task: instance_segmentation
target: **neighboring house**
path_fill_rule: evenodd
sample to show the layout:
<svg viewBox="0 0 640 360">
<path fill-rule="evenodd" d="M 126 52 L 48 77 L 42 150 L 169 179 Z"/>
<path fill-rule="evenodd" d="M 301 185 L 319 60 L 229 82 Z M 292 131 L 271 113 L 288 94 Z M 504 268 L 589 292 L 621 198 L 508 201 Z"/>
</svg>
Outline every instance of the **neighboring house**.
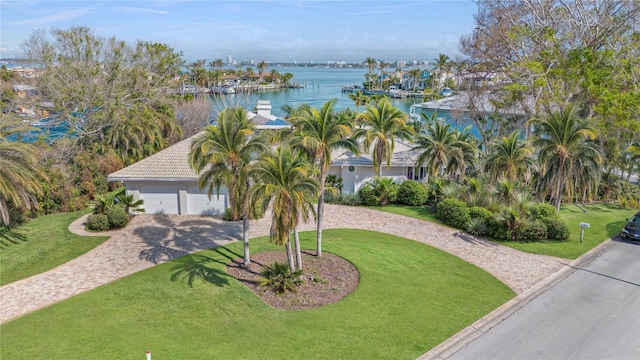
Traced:
<svg viewBox="0 0 640 360">
<path fill-rule="evenodd" d="M 471 94 L 467 92 L 461 92 L 461 93 L 441 99 L 411 105 L 409 115 L 412 120 L 420 119 L 419 113 L 424 112 L 431 112 L 435 111 L 440 115 L 446 118 L 453 118 L 457 120 L 471 122 L 471 116 L 477 116 L 477 114 L 484 114 L 489 115 L 494 114 L 498 114 L 506 118 L 511 117 L 522 119 L 526 119 L 526 113 L 520 103 L 515 104 L 509 107 L 496 107 L 494 100 L 490 93 Z M 533 108 L 533 99 L 528 99 L 526 107 Z"/>
<path fill-rule="evenodd" d="M 248 111 L 248 119 L 252 121 L 256 126 L 258 130 L 276 130 L 292 126 L 287 122 L 271 114 L 272 107 L 269 100 L 258 100 L 258 103 L 256 107 L 256 113 Z"/>
<path fill-rule="evenodd" d="M 208 187 L 201 190 L 198 185 L 198 175 L 189 167 L 188 158 L 192 138 L 188 138 L 138 162 L 113 173 L 108 176 L 108 181 L 121 181 L 125 186 L 128 194 L 133 195 L 134 199 L 140 199 L 144 201 L 143 207 L 147 213 L 216 215 L 223 215 L 228 206 L 227 189 L 221 186 L 219 197 L 215 192 L 209 197 L 207 193 Z"/>
<path fill-rule="evenodd" d="M 231 74 L 226 74 L 226 73 L 222 75 L 222 80 L 225 85 L 235 85 L 240 83 L 240 78 L 235 75 Z"/>
<path fill-rule="evenodd" d="M 13 90 L 17 97 L 21 99 L 37 95 L 37 91 L 36 88 L 30 85 L 20 84 L 18 84 L 13 86 Z"/>
<path fill-rule="evenodd" d="M 332 164 L 329 170 L 329 174 L 333 174 L 342 179 L 343 188 L 341 193 L 356 193 L 364 183 L 373 179 L 376 175 L 373 166 L 371 151 L 366 153 L 363 151 L 358 156 L 348 151 L 341 150 L 332 152 Z M 420 153 L 418 150 L 410 150 L 414 145 L 396 140 L 390 167 L 387 169 L 385 161 L 381 166 L 381 177 L 393 177 L 399 184 L 407 179 L 418 180 L 423 180 L 426 176 L 426 168 L 423 166 L 419 168 L 415 167 L 416 161 Z"/>
</svg>

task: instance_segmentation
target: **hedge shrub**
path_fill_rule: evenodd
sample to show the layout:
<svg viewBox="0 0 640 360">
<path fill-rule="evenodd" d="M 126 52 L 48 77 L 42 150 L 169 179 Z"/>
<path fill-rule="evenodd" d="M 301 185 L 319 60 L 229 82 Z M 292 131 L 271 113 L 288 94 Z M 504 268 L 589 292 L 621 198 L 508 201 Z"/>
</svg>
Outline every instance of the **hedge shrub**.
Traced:
<svg viewBox="0 0 640 360">
<path fill-rule="evenodd" d="M 530 242 L 546 240 L 547 238 L 547 234 L 546 225 L 540 220 L 534 220 L 526 223 L 521 226 L 516 235 L 516 241 Z"/>
<path fill-rule="evenodd" d="M 550 204 L 542 203 L 535 203 L 529 206 L 528 211 L 531 217 L 535 219 L 552 218 L 557 218 L 556 208 Z"/>
<path fill-rule="evenodd" d="M 129 222 L 130 218 L 123 207 L 119 206 L 114 206 L 107 210 L 105 214 L 108 220 L 108 224 L 110 229 L 123 227 Z"/>
<path fill-rule="evenodd" d="M 358 196 L 362 205 L 369 206 L 374 206 L 379 205 L 379 200 L 373 187 L 367 184 L 365 184 L 360 188 L 358 192 Z"/>
<path fill-rule="evenodd" d="M 452 198 L 448 198 L 439 202 L 437 206 L 437 217 L 446 224 L 461 229 L 466 229 L 467 226 L 470 220 L 469 209 L 466 203 L 460 200 Z"/>
<path fill-rule="evenodd" d="M 511 230 L 507 229 L 505 225 L 501 220 L 494 216 L 490 218 L 487 222 L 488 234 L 492 237 L 498 240 L 513 240 Z"/>
<path fill-rule="evenodd" d="M 109 230 L 109 220 L 107 216 L 108 215 L 100 214 L 94 214 L 89 216 L 87 220 L 87 227 L 89 230 L 98 231 L 104 231 Z"/>
<path fill-rule="evenodd" d="M 407 180 L 400 185 L 398 189 L 398 201 L 403 204 L 411 206 L 416 206 L 425 204 L 428 198 L 428 193 L 426 189 L 420 182 L 413 180 Z"/>
<path fill-rule="evenodd" d="M 546 226 L 547 234 L 547 239 L 552 240 L 565 240 L 569 239 L 570 231 L 568 227 L 562 220 L 553 218 L 544 218 L 542 220 Z"/>
<path fill-rule="evenodd" d="M 485 208 L 477 206 L 474 206 L 469 208 L 469 212 L 470 218 L 477 218 L 481 219 L 486 223 L 492 218 L 493 218 L 494 214 L 489 210 Z"/>
</svg>

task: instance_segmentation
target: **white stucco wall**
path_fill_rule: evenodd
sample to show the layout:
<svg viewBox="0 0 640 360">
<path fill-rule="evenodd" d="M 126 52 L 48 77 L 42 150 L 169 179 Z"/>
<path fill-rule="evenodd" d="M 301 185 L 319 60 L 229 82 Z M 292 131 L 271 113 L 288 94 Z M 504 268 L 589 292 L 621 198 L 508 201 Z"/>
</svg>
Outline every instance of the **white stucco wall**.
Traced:
<svg viewBox="0 0 640 360">
<path fill-rule="evenodd" d="M 127 181 L 125 184 L 127 193 L 133 196 L 135 200 L 141 199 L 145 202 L 142 207 L 149 213 L 158 213 L 192 215 L 223 215 L 226 209 L 229 206 L 228 201 L 227 190 L 224 186 L 220 188 L 219 197 L 215 189 L 210 198 L 207 195 L 208 187 L 200 190 L 197 182 L 175 181 Z M 177 200 L 177 206 L 173 205 Z"/>
<path fill-rule="evenodd" d="M 353 166 L 353 171 L 349 171 L 349 166 L 332 166 L 329 171 L 329 174 L 333 174 L 342 179 L 343 185 L 342 193 L 347 194 L 356 193 L 362 185 L 365 182 L 376 176 L 376 174 L 372 166 Z M 381 173 L 381 176 L 406 176 L 407 172 L 407 167 L 395 167 L 387 168 L 383 165 Z"/>
</svg>

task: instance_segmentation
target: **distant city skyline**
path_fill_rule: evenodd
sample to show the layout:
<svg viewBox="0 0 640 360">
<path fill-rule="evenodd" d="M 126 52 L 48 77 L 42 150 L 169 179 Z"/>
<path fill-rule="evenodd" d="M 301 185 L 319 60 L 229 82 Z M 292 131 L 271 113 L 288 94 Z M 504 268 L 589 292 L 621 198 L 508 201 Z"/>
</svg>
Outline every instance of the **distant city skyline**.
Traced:
<svg viewBox="0 0 640 360">
<path fill-rule="evenodd" d="M 329 61 L 360 62 L 369 57 L 390 62 L 400 60 L 433 60 L 440 52 L 454 58 L 458 53 L 459 37 L 471 33 L 475 27 L 473 16 L 477 11 L 477 5 L 470 0 L 412 1 L 131 1 L 15 1 L 1 0 L 0 5 L 0 58 L 13 58 L 22 56 L 20 45 L 38 28 L 48 32 L 53 28 L 67 29 L 73 26 L 89 26 L 97 36 L 112 37 L 132 43 L 138 40 L 163 43 L 182 53 L 185 61 L 224 59 L 226 64 L 229 55 L 239 63 L 245 60 L 256 60 L 268 62 L 324 63 Z"/>
</svg>

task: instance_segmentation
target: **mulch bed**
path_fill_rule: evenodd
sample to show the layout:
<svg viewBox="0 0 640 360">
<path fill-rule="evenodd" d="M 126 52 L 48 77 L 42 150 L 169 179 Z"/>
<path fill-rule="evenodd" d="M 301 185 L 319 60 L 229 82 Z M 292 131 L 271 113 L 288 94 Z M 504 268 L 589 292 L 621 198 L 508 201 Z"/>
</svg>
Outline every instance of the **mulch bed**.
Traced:
<svg viewBox="0 0 640 360">
<path fill-rule="evenodd" d="M 245 267 L 242 263 L 242 259 L 236 259 L 227 266 L 227 272 L 244 284 L 267 303 L 276 308 L 287 310 L 296 310 L 316 308 L 336 302 L 355 290 L 359 282 L 359 274 L 357 269 L 348 261 L 332 253 L 323 252 L 323 257 L 316 257 L 314 252 L 302 252 L 302 259 L 304 272 L 303 276 L 304 282 L 296 288 L 296 292 L 287 292 L 278 296 L 271 290 L 258 285 L 264 265 L 270 265 L 277 261 L 283 263 L 288 263 L 285 251 L 273 251 L 251 254 L 251 264 Z"/>
</svg>

